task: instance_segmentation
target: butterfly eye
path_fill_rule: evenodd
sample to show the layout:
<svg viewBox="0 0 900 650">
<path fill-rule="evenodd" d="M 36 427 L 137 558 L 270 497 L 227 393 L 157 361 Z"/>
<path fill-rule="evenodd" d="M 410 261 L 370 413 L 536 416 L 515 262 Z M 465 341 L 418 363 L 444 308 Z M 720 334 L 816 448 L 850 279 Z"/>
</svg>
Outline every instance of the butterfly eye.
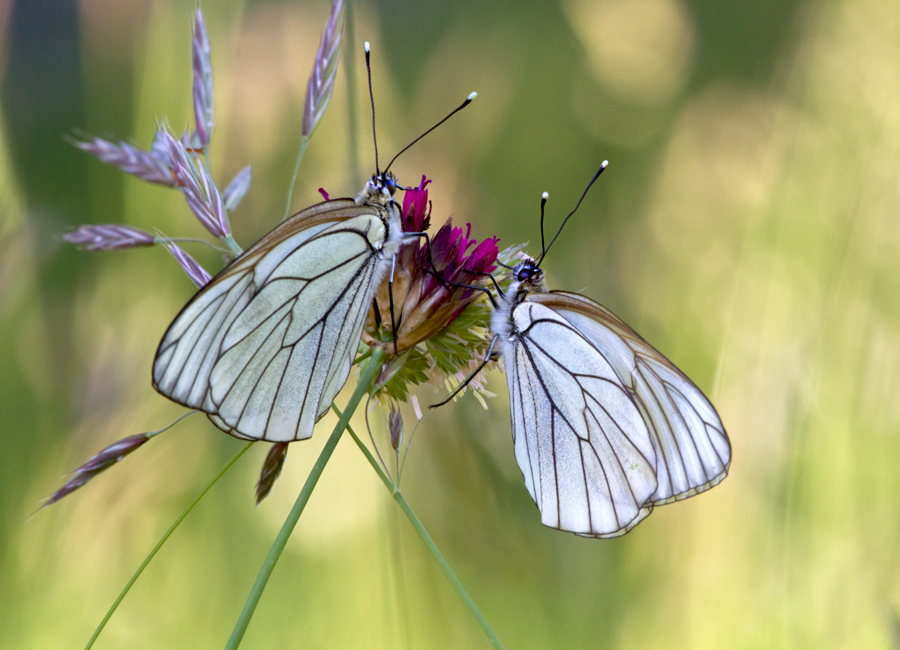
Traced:
<svg viewBox="0 0 900 650">
<path fill-rule="evenodd" d="M 390 196 L 393 196 L 398 188 L 396 177 L 392 173 L 388 173 L 384 175 L 382 180 L 384 189 L 388 192 Z"/>
<path fill-rule="evenodd" d="M 515 277 L 518 282 L 525 282 L 531 279 L 538 268 L 532 263 L 525 262 L 517 266 L 515 270 Z"/>
</svg>

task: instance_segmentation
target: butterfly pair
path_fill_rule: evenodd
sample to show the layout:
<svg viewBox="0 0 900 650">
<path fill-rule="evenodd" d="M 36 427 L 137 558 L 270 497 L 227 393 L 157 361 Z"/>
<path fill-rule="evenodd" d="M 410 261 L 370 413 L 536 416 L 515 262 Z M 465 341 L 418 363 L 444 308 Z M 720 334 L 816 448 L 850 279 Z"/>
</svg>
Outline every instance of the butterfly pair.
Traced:
<svg viewBox="0 0 900 650">
<path fill-rule="evenodd" d="M 493 302 L 491 351 L 498 345 L 506 367 L 516 459 L 545 525 L 591 537 L 614 537 L 628 532 L 658 505 L 693 496 L 718 484 L 727 474 L 732 450 L 720 418 L 700 390 L 675 366 L 608 310 L 582 295 L 545 289 L 540 263 L 549 248 L 544 246 L 539 261 L 528 259 L 514 267 L 509 285 Z M 392 197 L 398 186 L 390 173 L 375 174 L 358 198 L 327 201 L 305 209 L 267 234 L 202 288 L 174 320 L 159 346 L 153 368 L 153 385 L 160 393 L 188 407 L 204 411 L 217 426 L 239 438 L 283 442 L 308 438 L 349 376 L 369 308 L 400 247 L 422 235 L 402 232 L 400 209 Z"/>
</svg>

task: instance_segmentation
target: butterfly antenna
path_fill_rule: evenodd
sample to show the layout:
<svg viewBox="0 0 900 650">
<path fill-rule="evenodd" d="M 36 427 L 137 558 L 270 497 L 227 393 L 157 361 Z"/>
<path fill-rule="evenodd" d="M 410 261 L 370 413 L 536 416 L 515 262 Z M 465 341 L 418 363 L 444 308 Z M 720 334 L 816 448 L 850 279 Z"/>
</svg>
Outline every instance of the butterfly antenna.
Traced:
<svg viewBox="0 0 900 650">
<path fill-rule="evenodd" d="M 542 193 L 540 208 L 540 222 L 541 242 L 542 248 L 541 259 L 543 259 L 545 248 L 544 225 L 545 207 L 549 197 L 548 191 Z"/>
<path fill-rule="evenodd" d="M 604 160 L 595 175 L 589 183 L 581 196 L 574 209 L 566 216 L 557 233 L 546 248 L 542 252 L 541 256 L 534 265 L 539 267 L 542 261 L 553 244 L 561 233 L 568 219 L 575 214 L 592 186 L 602 173 L 608 167 L 608 161 Z M 543 215 L 543 198 L 542 200 L 542 217 Z M 543 236 L 543 227 L 542 229 L 542 238 Z"/>
<path fill-rule="evenodd" d="M 477 92 L 471 92 L 463 103 L 451 112 L 441 120 L 415 139 L 398 153 L 393 158 L 388 165 L 385 170 L 386 173 L 399 156 L 427 135 L 445 122 L 458 112 L 470 104 L 477 96 Z"/>
<path fill-rule="evenodd" d="M 376 128 L 375 115 L 375 108 L 372 81 L 372 77 L 370 61 L 370 45 L 367 40 L 364 45 L 370 100 L 372 116 L 372 128 L 375 154 L 376 170 L 376 176 L 380 174 L 378 160 L 378 154 Z"/>
</svg>

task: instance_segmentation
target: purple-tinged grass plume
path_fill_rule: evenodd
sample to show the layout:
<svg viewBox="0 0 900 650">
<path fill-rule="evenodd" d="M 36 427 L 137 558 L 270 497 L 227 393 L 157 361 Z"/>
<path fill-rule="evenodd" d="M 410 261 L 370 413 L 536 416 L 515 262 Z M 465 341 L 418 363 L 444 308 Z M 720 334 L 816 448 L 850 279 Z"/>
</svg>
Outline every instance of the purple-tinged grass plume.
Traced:
<svg viewBox="0 0 900 650">
<path fill-rule="evenodd" d="M 160 152 L 156 145 L 151 151 L 147 151 L 133 145 L 124 142 L 114 143 L 99 137 L 92 137 L 82 140 L 71 140 L 75 146 L 95 156 L 103 162 L 148 182 L 169 187 L 177 187 L 178 182 L 172 173 L 168 165 L 168 155 Z"/>
<path fill-rule="evenodd" d="M 190 279 L 198 288 L 202 288 L 213 278 L 199 263 L 170 239 L 162 237 L 161 239 L 163 244 L 173 256 Z"/>
<path fill-rule="evenodd" d="M 200 148 L 204 149 L 209 145 L 214 124 L 214 101 L 212 71 L 210 52 L 210 47 L 201 10 L 198 6 L 192 37 L 193 100 L 196 128 L 196 142 Z"/>
<path fill-rule="evenodd" d="M 240 171 L 232 180 L 222 193 L 222 197 L 225 207 L 228 212 L 234 211 L 237 207 L 249 188 L 251 183 L 251 167 L 247 166 Z"/>
<path fill-rule="evenodd" d="M 403 420 L 401 412 L 397 405 L 392 403 L 388 415 L 388 427 L 391 445 L 394 450 L 398 452 L 404 441 L 404 431 Z"/>
<path fill-rule="evenodd" d="M 77 147 L 96 156 L 102 161 L 148 182 L 181 190 L 191 210 L 209 232 L 226 243 L 234 256 L 242 252 L 231 236 L 228 211 L 235 209 L 248 190 L 251 178 L 250 167 L 243 168 L 221 195 L 207 168 L 206 154 L 214 123 L 214 106 L 210 46 L 201 9 L 197 8 L 192 33 L 193 100 L 196 128 L 193 132 L 186 131 L 181 138 L 176 138 L 166 126 L 158 127 L 149 151 L 124 142 L 115 143 L 98 137 L 85 137 L 72 141 Z M 85 226 L 65 236 L 65 240 L 79 245 L 88 250 L 105 250 L 160 243 L 159 239 L 135 229 L 129 230 L 124 226 Z M 205 272 L 191 272 L 192 280 L 199 282 Z"/>
<path fill-rule="evenodd" d="M 335 84 L 341 52 L 343 29 L 343 0 L 334 0 L 329 17 L 321 37 L 308 83 L 304 104 L 300 147 L 295 162 L 287 197 L 283 220 L 290 214 L 293 193 L 301 160 L 313 134 L 322 118 L 331 98 Z"/>
<path fill-rule="evenodd" d="M 91 251 L 106 250 L 116 250 L 144 246 L 153 246 L 156 242 L 156 238 L 151 234 L 129 226 L 114 224 L 106 224 L 102 225 L 83 225 L 73 231 L 63 235 L 63 239 L 68 242 L 77 245 L 82 249 Z"/>
<path fill-rule="evenodd" d="M 183 142 L 166 132 L 163 136 L 169 155 L 172 171 L 191 210 L 208 231 L 218 238 L 228 238 L 231 233 L 223 200 L 209 172 L 198 155 L 187 150 Z"/>
<path fill-rule="evenodd" d="M 343 0 L 335 0 L 321 37 L 308 83 L 305 100 L 301 135 L 305 139 L 309 139 L 321 120 L 332 96 L 337 75 L 337 69 L 342 50 L 343 20 Z"/>
<path fill-rule="evenodd" d="M 81 487 L 98 475 L 114 465 L 136 450 L 153 437 L 168 430 L 185 418 L 198 411 L 189 411 L 165 427 L 155 431 L 137 434 L 122 439 L 104 448 L 72 473 L 72 478 L 45 501 L 41 506 L 43 508 L 57 502 Z"/>
<path fill-rule="evenodd" d="M 124 438 L 105 448 L 96 454 L 84 464 L 73 472 L 73 477 L 45 501 L 41 507 L 46 507 L 55 503 L 84 485 L 96 476 L 115 464 L 140 447 L 152 437 L 155 433 L 141 433 Z"/>
</svg>

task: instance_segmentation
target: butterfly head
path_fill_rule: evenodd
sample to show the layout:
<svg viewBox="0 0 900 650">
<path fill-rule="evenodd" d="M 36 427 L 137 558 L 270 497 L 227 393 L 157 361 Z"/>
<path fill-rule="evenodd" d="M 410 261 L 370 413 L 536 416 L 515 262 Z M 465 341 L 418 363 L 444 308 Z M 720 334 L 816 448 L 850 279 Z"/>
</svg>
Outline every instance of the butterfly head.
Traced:
<svg viewBox="0 0 900 650">
<path fill-rule="evenodd" d="M 543 272 L 537 262 L 532 258 L 526 256 L 523 261 L 515 265 L 512 270 L 511 279 L 517 291 L 531 292 L 532 291 L 546 291 Z"/>
<path fill-rule="evenodd" d="M 397 180 L 393 173 L 389 172 L 383 172 L 372 176 L 367 182 L 365 187 L 356 200 L 357 204 L 369 204 L 373 203 L 381 205 L 385 205 L 389 203 L 399 187 Z"/>
</svg>

